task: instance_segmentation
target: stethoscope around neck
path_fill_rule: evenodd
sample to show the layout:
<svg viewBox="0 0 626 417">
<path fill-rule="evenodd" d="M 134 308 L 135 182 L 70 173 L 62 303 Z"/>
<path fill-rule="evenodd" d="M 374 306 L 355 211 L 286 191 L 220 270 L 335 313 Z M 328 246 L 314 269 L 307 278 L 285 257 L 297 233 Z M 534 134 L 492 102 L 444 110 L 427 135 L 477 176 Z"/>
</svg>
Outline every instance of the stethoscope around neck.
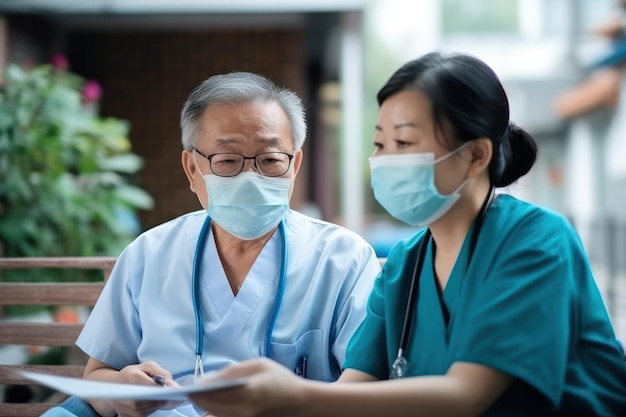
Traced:
<svg viewBox="0 0 626 417">
<path fill-rule="evenodd" d="M 194 379 L 196 380 L 204 375 L 204 369 L 202 361 L 202 357 L 204 341 L 204 324 L 200 298 L 200 274 L 203 255 L 204 250 L 211 223 L 211 219 L 208 215 L 201 229 L 197 242 L 193 261 L 192 278 L 192 296 L 196 328 L 196 338 Z M 281 239 L 281 255 L 280 272 L 276 294 L 270 316 L 267 324 L 262 355 L 269 358 L 271 351 L 271 339 L 277 316 L 283 297 L 286 278 L 287 264 L 287 239 L 284 220 L 279 223 L 278 229 Z"/>
<path fill-rule="evenodd" d="M 409 372 L 410 364 L 405 354 L 407 349 L 409 336 L 414 318 L 414 313 L 418 298 L 420 276 L 423 266 L 428 246 L 431 237 L 431 233 L 428 228 L 420 242 L 417 252 L 417 257 L 413 271 L 412 276 L 402 329 L 397 355 L 390 369 L 390 379 L 406 377 Z M 477 216 L 472 232 L 465 271 L 467 271 L 478 237 L 482 224 L 485 213 L 494 196 L 494 188 L 491 186 Z"/>
</svg>

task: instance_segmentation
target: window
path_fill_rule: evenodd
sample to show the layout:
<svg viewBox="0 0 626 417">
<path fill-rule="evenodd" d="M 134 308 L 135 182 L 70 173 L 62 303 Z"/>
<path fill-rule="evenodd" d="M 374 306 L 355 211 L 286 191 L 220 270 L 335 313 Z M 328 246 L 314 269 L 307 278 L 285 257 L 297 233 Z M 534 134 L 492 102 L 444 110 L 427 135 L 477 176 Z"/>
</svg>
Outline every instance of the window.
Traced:
<svg viewBox="0 0 626 417">
<path fill-rule="evenodd" d="M 473 33 L 501 33 L 514 34 L 518 32 L 518 0 L 441 0 L 442 8 L 442 30 L 444 35 L 451 35 Z"/>
</svg>

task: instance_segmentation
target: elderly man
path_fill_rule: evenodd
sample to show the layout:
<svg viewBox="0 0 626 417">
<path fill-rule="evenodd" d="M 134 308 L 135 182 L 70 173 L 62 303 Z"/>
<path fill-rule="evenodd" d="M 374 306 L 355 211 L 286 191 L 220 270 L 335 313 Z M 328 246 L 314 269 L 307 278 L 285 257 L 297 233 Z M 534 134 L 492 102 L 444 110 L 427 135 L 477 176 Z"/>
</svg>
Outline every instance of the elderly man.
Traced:
<svg viewBox="0 0 626 417">
<path fill-rule="evenodd" d="M 77 343 L 89 356 L 84 378 L 96 380 L 170 385 L 196 378 L 205 373 L 245 359 L 263 356 L 274 359 L 306 378 L 333 382 L 341 373 L 347 343 L 364 318 L 366 300 L 380 268 L 373 250 L 361 237 L 344 228 L 289 210 L 289 201 L 302 160 L 306 128 L 301 100 L 291 91 L 280 88 L 262 76 L 242 71 L 209 77 L 190 94 L 181 113 L 182 143 L 182 164 L 190 186 L 205 210 L 186 214 L 142 234 L 121 253 L 113 272 Z M 91 406 L 73 397 L 46 415 L 89 415 L 95 411 L 103 416 L 123 415 L 163 415 L 196 416 L 200 413 L 190 403 L 178 404 L 174 410 L 158 409 L 167 405 L 154 402 L 115 402 L 91 401 Z"/>
</svg>

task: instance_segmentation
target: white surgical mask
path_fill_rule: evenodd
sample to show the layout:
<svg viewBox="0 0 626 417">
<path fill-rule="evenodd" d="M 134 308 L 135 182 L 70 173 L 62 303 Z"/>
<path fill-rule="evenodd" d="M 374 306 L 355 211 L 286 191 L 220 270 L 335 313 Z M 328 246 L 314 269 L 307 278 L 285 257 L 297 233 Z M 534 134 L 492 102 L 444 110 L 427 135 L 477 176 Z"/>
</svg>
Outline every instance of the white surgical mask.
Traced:
<svg viewBox="0 0 626 417">
<path fill-rule="evenodd" d="M 439 219 L 447 212 L 460 197 L 459 191 L 465 183 L 466 179 L 449 195 L 441 195 L 435 186 L 434 171 L 435 165 L 462 149 L 464 145 L 436 160 L 434 153 L 423 153 L 401 154 L 375 156 L 369 158 L 371 173 L 371 185 L 376 199 L 390 215 L 410 225 L 417 226 L 427 226 Z"/>
<path fill-rule="evenodd" d="M 243 240 L 252 240 L 261 237 L 277 226 L 284 217 L 289 208 L 289 189 L 292 181 L 290 178 L 268 177 L 259 174 L 253 171 L 245 171 L 234 177 L 222 177 L 212 174 L 204 176 L 208 197 L 207 213 L 212 220 L 229 233 Z"/>
</svg>

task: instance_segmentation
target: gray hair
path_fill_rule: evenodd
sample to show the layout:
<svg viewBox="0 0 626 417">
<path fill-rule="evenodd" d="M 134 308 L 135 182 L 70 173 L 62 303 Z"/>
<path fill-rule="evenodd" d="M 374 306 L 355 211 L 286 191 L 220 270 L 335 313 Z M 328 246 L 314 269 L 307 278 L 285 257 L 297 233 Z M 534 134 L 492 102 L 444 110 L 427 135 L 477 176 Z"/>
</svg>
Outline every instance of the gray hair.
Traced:
<svg viewBox="0 0 626 417">
<path fill-rule="evenodd" d="M 242 104 L 254 102 L 275 102 L 283 109 L 289 121 L 293 145 L 295 150 L 300 150 L 306 138 L 306 125 L 304 108 L 301 99 L 293 92 L 285 88 L 279 87 L 263 76 L 247 72 L 233 72 L 225 74 L 214 75 L 205 80 L 191 92 L 182 109 L 180 122 L 182 133 L 182 142 L 184 149 L 190 149 L 196 145 L 201 133 L 201 126 L 199 120 L 208 107 L 223 104 Z"/>
</svg>

